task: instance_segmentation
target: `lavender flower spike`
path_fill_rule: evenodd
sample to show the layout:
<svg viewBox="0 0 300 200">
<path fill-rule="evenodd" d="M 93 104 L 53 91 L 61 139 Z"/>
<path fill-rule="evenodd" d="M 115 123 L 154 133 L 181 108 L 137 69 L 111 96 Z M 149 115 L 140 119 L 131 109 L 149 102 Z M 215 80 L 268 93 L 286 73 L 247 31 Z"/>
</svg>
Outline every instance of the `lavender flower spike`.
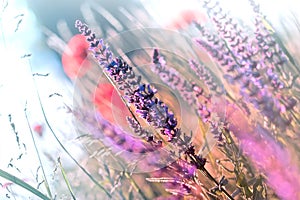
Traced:
<svg viewBox="0 0 300 200">
<path fill-rule="evenodd" d="M 148 84 L 141 83 L 141 77 L 136 75 L 130 66 L 120 58 L 113 58 L 113 54 L 110 50 L 108 46 L 103 43 L 103 40 L 98 40 L 95 35 L 88 27 L 87 25 L 82 23 L 81 21 L 77 20 L 75 25 L 82 34 L 87 37 L 87 39 L 91 44 L 90 48 L 93 52 L 94 56 L 107 73 L 109 78 L 118 85 L 120 90 L 124 90 L 123 91 L 125 95 L 124 98 L 128 101 L 126 102 L 134 105 L 137 113 L 151 125 L 155 128 L 159 129 L 162 134 L 167 136 L 169 142 L 176 136 L 178 131 L 177 125 L 177 121 L 174 115 L 164 103 L 154 96 L 157 90 Z"/>
</svg>

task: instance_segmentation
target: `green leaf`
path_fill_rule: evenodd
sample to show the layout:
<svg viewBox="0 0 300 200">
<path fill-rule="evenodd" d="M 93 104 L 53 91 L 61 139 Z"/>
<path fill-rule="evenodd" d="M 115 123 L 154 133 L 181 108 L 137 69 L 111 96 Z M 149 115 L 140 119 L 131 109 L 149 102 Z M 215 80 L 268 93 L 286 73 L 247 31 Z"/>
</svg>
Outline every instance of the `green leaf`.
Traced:
<svg viewBox="0 0 300 200">
<path fill-rule="evenodd" d="M 9 173 L 0 169 L 0 176 L 20 186 L 30 192 L 34 194 L 44 200 L 51 200 L 51 199 L 42 193 L 38 190 L 33 187 L 22 180 L 13 175 L 12 175 Z"/>
</svg>

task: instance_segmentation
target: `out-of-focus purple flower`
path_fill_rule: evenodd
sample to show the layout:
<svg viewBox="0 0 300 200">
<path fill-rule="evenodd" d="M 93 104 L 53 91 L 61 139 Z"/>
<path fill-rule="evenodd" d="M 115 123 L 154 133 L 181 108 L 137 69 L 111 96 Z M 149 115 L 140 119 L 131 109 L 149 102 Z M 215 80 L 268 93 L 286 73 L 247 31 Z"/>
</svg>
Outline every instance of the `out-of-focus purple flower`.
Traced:
<svg viewBox="0 0 300 200">
<path fill-rule="evenodd" d="M 158 149 L 154 149 L 153 146 L 137 137 L 132 136 L 131 134 L 112 124 L 110 122 L 103 118 L 101 114 L 97 112 L 94 114 L 89 113 L 86 111 L 80 110 L 74 110 L 73 113 L 77 121 L 80 122 L 79 126 L 82 126 L 83 131 L 88 131 L 89 135 L 94 139 L 98 139 L 104 141 L 106 141 L 106 145 L 111 147 L 114 151 L 117 149 L 137 153 L 144 153 L 153 151 Z"/>
<path fill-rule="evenodd" d="M 195 181 L 197 174 L 197 168 L 193 165 L 190 164 L 183 160 L 180 159 L 175 162 L 155 172 L 154 173 L 152 178 L 147 178 L 148 181 L 151 182 L 163 183 L 165 188 L 167 192 L 171 193 L 175 197 L 180 199 L 186 196 L 191 197 L 195 197 L 195 199 L 207 199 L 205 194 L 205 190 L 202 186 L 200 182 Z"/>
<path fill-rule="evenodd" d="M 267 130 L 260 126 L 259 125 L 253 126 L 242 112 L 237 107 L 232 105 L 228 105 L 227 111 L 227 119 L 229 123 L 229 130 L 233 132 L 235 136 L 239 139 L 243 152 L 250 158 L 254 165 L 265 173 L 267 177 L 267 182 L 282 199 L 299 199 L 300 195 L 299 191 L 300 185 L 299 178 L 300 180 L 300 171 L 298 167 L 293 164 L 292 157 L 291 153 L 286 150 L 271 137 Z"/>
<path fill-rule="evenodd" d="M 254 105 L 264 116 L 268 117 L 271 122 L 276 125 L 276 127 L 283 131 L 291 122 L 291 115 L 287 113 L 284 115 L 281 114 L 286 110 L 284 104 L 277 97 L 273 95 L 271 90 L 268 84 L 276 84 L 279 88 L 280 83 L 275 79 L 276 75 L 271 68 L 266 74 L 268 78 L 263 78 L 263 76 L 258 73 L 257 67 L 260 62 L 253 59 L 254 53 L 247 57 L 241 56 L 239 52 L 238 55 L 229 48 L 224 45 L 224 41 L 216 36 L 211 39 L 208 32 L 203 27 L 199 27 L 201 28 L 202 35 L 208 39 L 208 42 L 201 39 L 194 40 L 211 55 L 222 67 L 224 73 L 224 77 L 229 83 L 233 84 L 237 83 L 241 89 L 240 92 L 243 97 L 243 99 Z M 270 83 L 267 82 L 266 79 L 270 79 Z"/>
<path fill-rule="evenodd" d="M 172 88 L 177 90 L 182 98 L 190 105 L 195 107 L 197 113 L 202 119 L 205 122 L 209 121 L 211 112 L 210 105 L 210 96 L 205 93 L 203 88 L 202 88 L 195 83 L 192 83 L 188 81 L 177 71 L 173 68 L 167 66 L 164 59 L 159 53 L 156 48 L 153 53 L 153 62 L 152 71 L 159 75 L 164 83 L 165 83 Z"/>
</svg>

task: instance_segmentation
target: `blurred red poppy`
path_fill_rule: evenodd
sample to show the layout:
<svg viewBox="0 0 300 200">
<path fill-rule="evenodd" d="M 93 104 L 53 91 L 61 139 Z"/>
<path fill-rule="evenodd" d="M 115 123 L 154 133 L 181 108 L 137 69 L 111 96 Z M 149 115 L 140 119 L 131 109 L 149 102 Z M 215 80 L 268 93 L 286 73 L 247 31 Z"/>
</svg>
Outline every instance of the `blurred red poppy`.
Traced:
<svg viewBox="0 0 300 200">
<path fill-rule="evenodd" d="M 180 12 L 177 17 L 173 18 L 171 22 L 167 25 L 167 28 L 176 29 L 183 29 L 190 25 L 193 21 L 200 23 L 206 22 L 207 20 L 206 16 L 199 11 L 195 10 L 188 9 Z"/>
<path fill-rule="evenodd" d="M 114 88 L 110 83 L 99 83 L 94 93 L 92 98 L 93 102 L 97 109 L 105 119 L 114 124 L 117 124 L 121 126 L 127 124 L 125 116 L 129 116 L 130 114 L 126 106 Z"/>
<path fill-rule="evenodd" d="M 89 47 L 88 43 L 83 35 L 78 34 L 74 36 L 70 39 L 70 40 L 62 55 L 62 63 L 64 71 L 66 74 L 70 79 L 74 79 L 78 77 L 82 77 L 90 68 L 92 63 L 88 61 L 87 56 L 87 51 Z"/>
<path fill-rule="evenodd" d="M 44 131 L 44 126 L 42 124 L 38 123 L 37 123 L 33 125 L 33 129 L 35 133 L 36 133 L 40 136 L 42 136 Z"/>
</svg>

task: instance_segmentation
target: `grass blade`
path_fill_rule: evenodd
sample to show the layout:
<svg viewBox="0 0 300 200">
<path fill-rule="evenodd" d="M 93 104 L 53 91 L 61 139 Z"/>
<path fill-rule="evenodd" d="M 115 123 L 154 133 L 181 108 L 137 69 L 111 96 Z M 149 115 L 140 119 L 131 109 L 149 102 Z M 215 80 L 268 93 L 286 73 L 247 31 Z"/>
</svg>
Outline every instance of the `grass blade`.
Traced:
<svg viewBox="0 0 300 200">
<path fill-rule="evenodd" d="M 30 192 L 44 200 L 51 200 L 51 199 L 42 193 L 38 190 L 33 187 L 22 180 L 11 174 L 1 169 L 0 170 L 0 176 L 16 184 Z"/>
<path fill-rule="evenodd" d="M 65 171 L 60 160 L 60 158 L 58 158 L 59 167 L 60 169 L 66 184 L 71 195 L 73 199 L 74 200 L 76 200 L 76 198 L 72 190 L 70 183 L 67 178 Z"/>
</svg>

